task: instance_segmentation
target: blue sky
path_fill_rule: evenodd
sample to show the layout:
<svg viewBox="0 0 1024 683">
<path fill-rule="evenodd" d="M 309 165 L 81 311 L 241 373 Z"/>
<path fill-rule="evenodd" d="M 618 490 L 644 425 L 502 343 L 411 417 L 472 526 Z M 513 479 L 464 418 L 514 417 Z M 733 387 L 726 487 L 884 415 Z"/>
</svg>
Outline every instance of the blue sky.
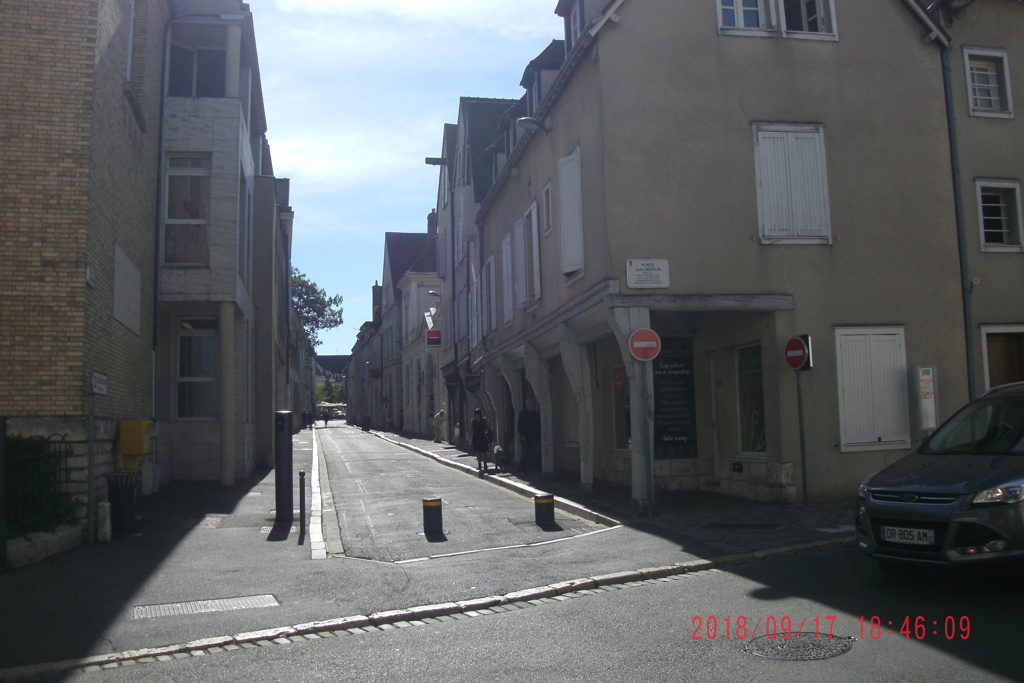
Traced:
<svg viewBox="0 0 1024 683">
<path fill-rule="evenodd" d="M 441 155 L 443 123 L 456 123 L 459 96 L 519 98 L 524 92 L 519 83 L 526 64 L 562 33 L 562 20 L 553 13 L 557 0 L 251 0 L 275 176 L 291 178 L 291 203 L 295 213 L 292 264 L 332 295 L 344 296 L 344 326 L 321 334 L 318 355 L 349 354 L 360 325 L 371 317 L 370 287 L 382 277 L 384 232 L 425 232 L 426 217 L 436 201 L 437 173 L 423 158 Z"/>
</svg>

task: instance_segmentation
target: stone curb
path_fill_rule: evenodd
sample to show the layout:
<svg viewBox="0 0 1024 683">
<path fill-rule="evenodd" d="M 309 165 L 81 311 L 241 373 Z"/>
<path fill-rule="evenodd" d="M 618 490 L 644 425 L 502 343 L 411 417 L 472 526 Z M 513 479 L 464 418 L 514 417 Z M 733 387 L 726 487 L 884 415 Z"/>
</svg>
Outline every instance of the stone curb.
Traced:
<svg viewBox="0 0 1024 683">
<path fill-rule="evenodd" d="M 534 601 L 605 586 L 623 584 L 711 570 L 734 565 L 793 555 L 798 553 L 854 544 L 855 536 L 844 536 L 838 538 L 799 544 L 768 550 L 691 561 L 658 567 L 619 572 L 559 582 L 500 595 L 378 612 L 370 615 L 358 615 L 191 641 L 181 644 L 89 656 L 78 659 L 38 664 L 0 670 L 0 680 L 27 678 L 72 669 L 117 664 L 123 662 L 225 647 L 332 631 L 343 631 L 451 615 L 477 612 L 501 605 Z"/>
</svg>

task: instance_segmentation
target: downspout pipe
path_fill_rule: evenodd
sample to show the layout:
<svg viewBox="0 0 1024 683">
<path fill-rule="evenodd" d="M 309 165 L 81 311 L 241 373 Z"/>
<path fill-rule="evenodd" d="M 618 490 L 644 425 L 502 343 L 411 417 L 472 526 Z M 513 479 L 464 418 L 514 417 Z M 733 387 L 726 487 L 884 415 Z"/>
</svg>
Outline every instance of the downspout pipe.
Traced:
<svg viewBox="0 0 1024 683">
<path fill-rule="evenodd" d="M 976 397 L 976 348 L 971 298 L 973 286 L 971 275 L 965 223 L 960 161 L 953 90 L 951 60 L 952 42 L 942 46 L 940 50 L 949 142 L 954 203 L 961 283 L 961 293 L 964 324 L 968 396 L 971 401 Z"/>
</svg>

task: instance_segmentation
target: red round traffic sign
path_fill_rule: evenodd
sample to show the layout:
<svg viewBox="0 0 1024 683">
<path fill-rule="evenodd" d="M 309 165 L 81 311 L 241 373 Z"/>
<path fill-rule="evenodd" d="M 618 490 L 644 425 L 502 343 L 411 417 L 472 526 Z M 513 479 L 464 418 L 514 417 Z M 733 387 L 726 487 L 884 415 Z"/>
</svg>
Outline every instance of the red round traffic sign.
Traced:
<svg viewBox="0 0 1024 683">
<path fill-rule="evenodd" d="M 633 332 L 630 337 L 628 344 L 631 355 L 638 360 L 644 361 L 653 360 L 660 352 L 662 344 L 659 335 L 653 330 L 649 328 L 640 328 Z"/>
<path fill-rule="evenodd" d="M 801 370 L 806 368 L 809 358 L 809 349 L 805 340 L 799 336 L 791 337 L 786 345 L 784 354 L 786 363 L 794 370 Z"/>
</svg>

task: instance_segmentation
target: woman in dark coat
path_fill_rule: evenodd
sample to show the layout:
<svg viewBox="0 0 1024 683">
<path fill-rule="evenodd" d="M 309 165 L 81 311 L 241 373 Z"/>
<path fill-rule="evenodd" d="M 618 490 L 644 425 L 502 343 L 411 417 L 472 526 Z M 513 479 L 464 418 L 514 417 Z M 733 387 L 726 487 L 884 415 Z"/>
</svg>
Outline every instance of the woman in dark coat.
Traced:
<svg viewBox="0 0 1024 683">
<path fill-rule="evenodd" d="M 477 459 L 478 472 L 486 472 L 487 468 L 487 455 L 493 435 L 486 419 L 482 414 L 481 410 L 477 408 L 471 421 L 471 443 L 472 449 Z"/>
</svg>

